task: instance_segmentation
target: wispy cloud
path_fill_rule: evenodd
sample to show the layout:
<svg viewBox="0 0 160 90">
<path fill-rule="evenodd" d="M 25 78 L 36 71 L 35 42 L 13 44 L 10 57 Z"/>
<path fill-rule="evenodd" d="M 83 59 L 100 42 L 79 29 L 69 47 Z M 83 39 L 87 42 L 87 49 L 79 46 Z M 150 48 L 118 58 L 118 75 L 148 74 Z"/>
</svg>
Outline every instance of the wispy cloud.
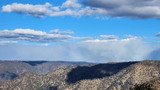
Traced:
<svg viewBox="0 0 160 90">
<path fill-rule="evenodd" d="M 15 44 L 19 42 L 16 41 L 11 41 L 7 40 L 9 41 L 4 40 L 0 40 L 0 45 L 4 45 L 11 44 Z"/>
<path fill-rule="evenodd" d="M 45 32 L 31 29 L 16 29 L 14 30 L 1 30 L 0 33 L 0 40 L 10 40 L 8 41 L 12 40 L 19 41 L 23 41 L 38 42 L 48 42 L 46 43 L 51 42 L 59 42 L 67 40 L 72 38 L 71 34 L 70 36 L 71 32 L 66 31 L 62 31 L 62 32 L 58 30 L 54 30 L 48 33 L 49 32 Z"/>
<path fill-rule="evenodd" d="M 17 13 L 30 15 L 36 17 L 41 17 L 48 16 L 52 17 L 67 16 L 79 17 L 82 16 L 93 16 L 112 17 L 139 18 L 143 19 L 148 18 L 160 18 L 160 1 L 158 0 L 118 0 L 110 0 L 112 1 L 104 0 L 83 0 L 81 4 L 80 1 L 76 0 L 66 0 L 66 1 L 61 4 L 63 5 L 54 6 L 51 4 L 47 2 L 44 4 L 36 4 L 38 5 L 28 4 L 14 3 L 2 6 L 2 12 L 9 12 L 7 13 L 13 12 Z"/>
<path fill-rule="evenodd" d="M 74 32 L 70 30 L 67 30 L 63 31 L 59 29 L 56 29 L 52 30 L 48 33 L 55 34 L 57 34 L 68 35 L 66 34 L 70 35 L 74 34 Z"/>
<path fill-rule="evenodd" d="M 114 35 L 100 35 L 99 37 L 103 39 L 111 40 L 115 40 L 119 38 L 118 37 Z"/>
<path fill-rule="evenodd" d="M 67 30 L 63 31 L 58 29 L 50 30 L 49 32 L 45 32 L 40 30 L 29 29 L 25 29 L 19 28 L 21 29 L 7 30 L 0 30 L 0 41 L 4 42 L 5 41 L 16 41 L 16 42 L 20 41 L 33 42 L 44 43 L 61 42 L 70 42 L 74 41 L 79 42 L 104 42 L 117 41 L 126 40 L 124 41 L 135 39 L 140 39 L 140 38 L 136 36 L 132 36 L 130 35 L 125 38 L 119 38 L 118 36 L 114 35 L 104 35 L 94 36 L 90 36 L 84 37 L 76 36 L 73 31 L 69 30 Z"/>
</svg>

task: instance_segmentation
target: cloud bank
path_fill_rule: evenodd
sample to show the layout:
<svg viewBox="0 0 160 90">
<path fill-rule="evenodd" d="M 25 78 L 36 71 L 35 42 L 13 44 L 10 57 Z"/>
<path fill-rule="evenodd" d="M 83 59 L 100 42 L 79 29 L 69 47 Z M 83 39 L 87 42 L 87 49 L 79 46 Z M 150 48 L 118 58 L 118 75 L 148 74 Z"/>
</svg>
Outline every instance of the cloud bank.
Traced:
<svg viewBox="0 0 160 90">
<path fill-rule="evenodd" d="M 43 60 L 60 61 L 58 60 L 65 61 L 78 61 L 99 62 L 113 62 L 118 61 L 116 62 L 125 61 L 132 61 L 149 59 L 153 58 L 157 58 L 159 54 L 154 53 L 158 48 L 146 42 L 143 38 L 135 36 L 129 35 L 123 38 L 115 35 L 101 35 L 93 37 L 89 36 L 90 37 L 80 37 L 75 35 L 73 31 L 69 30 L 65 31 L 62 31 L 58 29 L 55 29 L 48 32 L 40 31 L 41 30 L 27 29 L 17 29 L 13 30 L 1 30 L 0 33 L 0 59 L 5 60 L 5 59 L 10 60 Z M 159 37 L 159 33 L 155 36 Z"/>
<path fill-rule="evenodd" d="M 160 1 L 158 0 L 82 0 L 81 2 L 77 0 L 66 0 L 66 1 L 61 4 L 63 5 L 54 6 L 48 2 L 47 2 L 44 4 L 36 4 L 38 5 L 28 4 L 14 3 L 2 6 L 2 7 L 1 11 L 10 13 L 13 12 L 21 14 L 25 14 L 30 15 L 36 17 L 41 17 L 48 16 L 52 17 L 69 16 L 77 17 L 84 16 L 94 16 L 111 17 L 115 17 L 134 18 L 139 18 L 143 19 L 148 18 L 160 18 Z"/>
<path fill-rule="evenodd" d="M 153 51 L 153 48 L 142 40 L 143 39 L 138 38 L 134 38 L 114 39 L 102 39 L 98 38 L 100 39 L 85 40 L 80 42 L 71 42 L 65 43 L 58 45 L 51 45 L 47 46 L 39 45 L 33 45 L 13 44 L 6 44 L 0 45 L 0 59 L 17 60 L 43 60 L 60 61 L 58 60 L 65 61 L 78 61 L 97 62 L 114 62 L 131 61 L 142 60 L 146 59 L 149 53 Z"/>
</svg>

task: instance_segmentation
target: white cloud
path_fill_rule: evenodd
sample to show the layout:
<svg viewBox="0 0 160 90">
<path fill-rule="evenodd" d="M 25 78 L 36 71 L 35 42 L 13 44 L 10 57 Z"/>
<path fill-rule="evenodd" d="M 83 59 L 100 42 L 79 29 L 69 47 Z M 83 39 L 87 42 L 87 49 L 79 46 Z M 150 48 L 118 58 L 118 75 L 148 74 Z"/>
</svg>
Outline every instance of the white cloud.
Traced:
<svg viewBox="0 0 160 90">
<path fill-rule="evenodd" d="M 85 7 L 81 7 L 81 5 L 76 1 L 78 0 L 67 0 L 67 1 L 62 4 L 63 5 L 58 6 L 54 6 L 47 2 L 48 3 L 42 4 L 36 4 L 38 5 L 28 4 L 14 3 L 2 6 L 2 10 L 0 11 L 5 12 L 9 12 L 7 13 L 13 12 L 21 14 L 25 14 L 30 15 L 36 17 L 40 17 L 49 16 L 53 17 L 60 16 L 75 16 L 73 17 L 85 16 L 99 14 L 106 13 L 106 11 L 102 9 L 96 8 Z"/>
<path fill-rule="evenodd" d="M 143 38 L 131 35 L 126 35 L 126 37 L 124 38 L 119 38 L 118 36 L 114 35 L 99 35 L 99 37 L 95 38 L 91 38 L 83 41 L 86 42 L 101 42 L 99 43 L 104 42 L 111 42 L 124 41 L 128 41 L 141 39 Z"/>
<path fill-rule="evenodd" d="M 31 29 L 16 29 L 12 31 L 6 30 L 0 32 L 5 33 L 12 33 L 21 34 L 25 34 L 38 35 L 46 35 L 47 33 L 46 32 L 38 31 Z"/>
<path fill-rule="evenodd" d="M 67 40 L 72 38 L 72 36 L 68 34 L 70 33 L 68 32 L 63 31 L 65 32 L 56 31 L 58 32 L 56 33 L 49 33 L 41 31 L 39 31 L 31 29 L 17 29 L 13 30 L 1 30 L 0 33 L 0 39 L 3 40 L 11 40 L 24 41 L 39 42 L 59 42 Z"/>
<path fill-rule="evenodd" d="M 13 44 L 19 43 L 16 41 L 5 41 L 7 40 L 3 41 L 5 40 L 0 40 L 0 45 Z"/>
<path fill-rule="evenodd" d="M 62 35 L 67 34 L 74 34 L 74 32 L 70 30 L 68 30 L 62 31 L 58 29 L 53 29 L 55 30 L 52 30 L 48 33 L 55 34 L 64 34 Z"/>
<path fill-rule="evenodd" d="M 22 13 L 35 16 L 36 17 L 41 17 L 46 15 L 50 13 L 48 12 L 51 12 L 51 10 L 56 11 L 53 7 L 52 9 L 52 5 L 50 3 L 46 3 L 42 5 L 36 5 L 26 4 L 14 3 L 10 5 L 9 4 L 5 6 L 2 7 L 2 12 L 14 12 L 22 14 L 20 13 Z"/>
<path fill-rule="evenodd" d="M 39 42 L 45 44 L 43 43 L 47 44 L 55 42 L 79 42 L 81 41 L 93 39 L 93 37 L 84 37 L 74 36 L 74 32 L 70 30 L 63 30 L 57 29 L 51 30 L 47 32 L 42 31 L 38 30 L 30 29 L 16 29 L 12 30 L 0 30 L 0 41 L 18 41 L 16 42 L 22 41 L 26 42 L 37 43 Z"/>
<path fill-rule="evenodd" d="M 62 8 L 71 8 L 78 9 L 82 6 L 78 3 L 77 2 L 79 1 L 75 0 L 68 0 L 62 4 Z"/>
<path fill-rule="evenodd" d="M 118 37 L 114 35 L 100 35 L 100 38 L 105 39 L 109 40 L 107 39 L 112 40 L 118 39 Z"/>
<path fill-rule="evenodd" d="M 101 43 L 104 42 L 116 41 L 118 40 L 112 40 L 100 39 L 91 39 L 83 41 L 86 42 L 92 43 L 97 42 Z"/>
</svg>

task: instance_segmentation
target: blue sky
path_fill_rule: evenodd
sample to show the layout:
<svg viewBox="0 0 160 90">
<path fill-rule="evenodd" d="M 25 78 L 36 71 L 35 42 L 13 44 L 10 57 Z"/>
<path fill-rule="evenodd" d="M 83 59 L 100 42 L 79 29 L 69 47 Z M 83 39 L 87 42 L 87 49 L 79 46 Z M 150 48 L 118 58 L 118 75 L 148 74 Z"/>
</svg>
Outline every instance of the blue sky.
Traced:
<svg viewBox="0 0 160 90">
<path fill-rule="evenodd" d="M 156 12 L 160 12 L 160 9 L 156 8 L 160 6 L 156 4 L 160 1 L 156 0 L 152 3 L 148 1 L 147 6 L 145 2 L 141 1 L 141 6 L 137 5 L 136 0 L 129 0 L 131 1 L 124 0 L 120 0 L 116 2 L 109 2 L 106 0 L 100 0 L 100 3 L 97 4 L 98 0 L 88 0 L 84 1 L 72 0 L 34 0 L 30 1 L 26 0 L 3 0 L 0 4 L 1 10 L 0 14 L 0 18 L 1 42 L 3 43 L 5 40 L 9 42 L 13 41 L 19 44 L 22 44 L 22 42 L 28 45 L 35 43 L 42 44 L 46 45 L 51 43 L 54 44 L 63 42 L 62 38 L 66 40 L 66 39 L 73 39 L 78 42 L 94 41 L 94 39 L 101 41 L 106 41 L 111 39 L 121 41 L 128 38 L 129 35 L 135 38 L 135 37 L 142 40 L 142 42 L 152 43 L 152 46 L 156 46 L 158 46 L 158 42 L 160 27 L 160 14 Z M 51 38 L 44 38 L 44 40 L 38 40 L 31 38 L 28 39 L 28 35 L 30 35 L 32 31 L 34 36 L 38 35 L 34 33 L 39 33 L 43 32 L 49 34 L 51 30 L 56 30 L 54 29 L 58 29 L 58 33 L 61 36 L 55 39 Z M 61 34 L 64 31 L 71 31 L 75 33 L 73 34 L 61 35 Z M 132 12 L 126 8 L 130 8 L 130 7 L 134 8 Z M 14 36 L 7 36 L 12 34 L 17 34 Z M 5 56 L 10 59 L 13 56 Z M 38 11 L 44 8 L 46 9 L 43 11 Z M 71 13 L 65 12 L 69 9 Z M 99 36 L 101 35 L 105 35 L 105 38 Z M 108 8 L 107 5 L 110 7 L 111 6 L 115 8 Z M 115 5 L 120 6 L 117 9 Z M 51 10 L 52 8 L 56 8 L 56 10 Z M 135 6 L 130 3 L 134 2 Z M 25 51 L 29 53 L 33 51 Z M 13 49 L 12 53 L 16 52 Z M 125 9 L 122 7 L 126 5 Z M 35 31 L 42 31 L 40 32 L 34 32 Z M 29 58 L 22 58 L 25 59 L 31 59 Z M 55 12 L 59 14 L 57 16 Z M 148 47 L 150 45 L 144 45 Z M 21 56 L 17 54 L 17 57 Z M 2 58 L 3 60 L 4 56 L 1 56 Z M 71 59 L 68 56 L 67 59 Z M 91 59 L 90 57 L 86 60 Z M 38 7 L 35 5 L 40 5 Z M 57 6 L 59 11 L 57 11 Z M 8 30 L 7 32 L 3 30 Z M 65 41 L 65 46 L 67 41 Z M 156 45 L 154 43 L 152 42 L 156 42 Z M 54 32 L 53 36 L 56 33 Z M 13 47 L 16 44 L 14 43 Z M 67 2 L 67 4 L 63 3 Z M 82 13 L 79 11 L 83 11 Z M 40 37 L 42 36 L 38 36 L 38 38 Z M 109 57 L 105 57 L 105 59 L 107 58 Z M 26 5 L 29 4 L 29 6 Z M 106 48 L 108 47 L 103 47 Z M 80 51 L 75 51 L 78 52 Z M 51 59 L 54 57 L 50 58 Z M 13 58 L 16 59 L 18 58 Z M 139 58 L 142 59 L 144 58 Z M 106 39 L 107 36 L 107 40 Z"/>
<path fill-rule="evenodd" d="M 154 37 L 156 33 L 158 33 L 160 29 L 160 20 L 158 19 L 138 19 L 124 18 L 116 19 L 118 18 L 98 19 L 97 18 L 92 16 L 76 17 L 64 17 L 66 16 L 60 17 L 51 17 L 37 18 L 25 15 L 18 14 L 14 13 L 0 13 L 0 20 L 4 23 L 0 23 L 0 30 L 6 29 L 25 28 L 30 28 L 38 30 L 48 31 L 57 28 L 59 28 L 63 30 L 69 29 L 75 31 L 76 34 L 78 35 L 82 35 L 86 36 L 104 34 L 108 34 L 125 35 L 130 34 L 144 36 L 150 37 Z M 54 5 L 58 5 L 62 4 L 65 0 L 43 0 L 33 1 L 33 0 L 29 2 L 28 0 L 5 0 L 0 3 L 0 5 L 1 7 L 8 4 L 17 3 L 22 3 L 27 4 L 25 3 L 34 4 L 43 4 L 46 2 L 48 2 Z"/>
<path fill-rule="evenodd" d="M 78 18 L 72 17 L 49 17 L 41 18 L 41 19 L 28 16 L 15 14 L 5 13 L 1 13 L 0 20 L 4 23 L 0 23 L 0 28 L 1 30 L 6 29 L 25 28 L 32 28 L 32 29 L 48 31 L 54 29 L 59 28 L 63 30 L 69 29 L 75 31 L 76 34 L 80 35 L 84 35 L 86 36 L 104 34 L 109 34 L 124 35 L 130 34 L 144 36 L 151 37 L 155 37 L 155 35 L 160 29 L 160 20 L 152 19 L 145 20 L 141 19 L 140 20 L 128 19 L 123 19 L 125 18 L 120 19 L 110 18 L 105 20 L 99 19 L 94 18 L 96 17 L 82 17 Z"/>
</svg>

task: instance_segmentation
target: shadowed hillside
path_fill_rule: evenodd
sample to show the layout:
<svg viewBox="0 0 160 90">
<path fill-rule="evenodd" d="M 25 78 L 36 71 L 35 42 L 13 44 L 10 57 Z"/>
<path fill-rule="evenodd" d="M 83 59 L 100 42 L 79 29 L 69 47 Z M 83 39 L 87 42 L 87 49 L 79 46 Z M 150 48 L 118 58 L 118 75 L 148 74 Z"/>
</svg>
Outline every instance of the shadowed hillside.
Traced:
<svg viewBox="0 0 160 90">
<path fill-rule="evenodd" d="M 94 79 L 101 78 L 113 75 L 114 74 L 115 74 L 121 70 L 133 64 L 138 63 L 136 62 L 124 62 L 126 63 L 121 63 L 105 64 L 100 64 L 92 66 L 79 66 L 71 70 L 67 75 L 68 76 L 67 81 L 69 83 L 74 83 L 81 80 L 90 79 Z"/>
<path fill-rule="evenodd" d="M 44 63 L 47 63 L 47 61 L 22 61 L 22 62 L 30 64 L 32 66 L 40 65 Z"/>
</svg>

